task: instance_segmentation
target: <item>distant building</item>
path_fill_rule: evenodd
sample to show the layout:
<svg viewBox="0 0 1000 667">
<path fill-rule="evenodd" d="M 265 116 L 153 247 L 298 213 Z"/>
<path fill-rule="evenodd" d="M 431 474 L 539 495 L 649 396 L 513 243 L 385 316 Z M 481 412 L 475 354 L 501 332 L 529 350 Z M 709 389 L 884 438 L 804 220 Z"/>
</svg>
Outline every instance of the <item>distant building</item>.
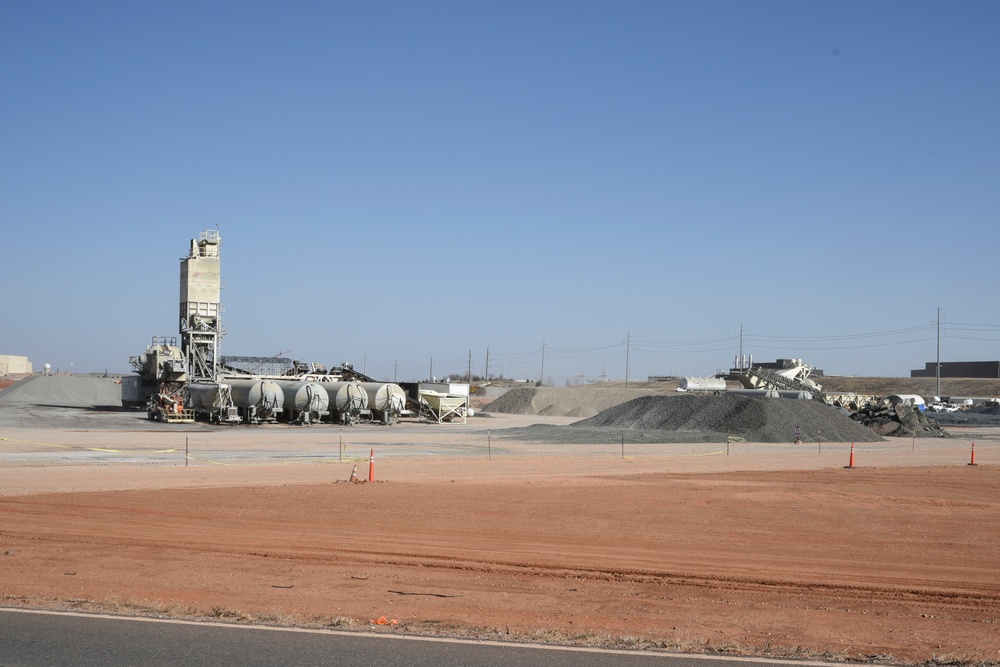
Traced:
<svg viewBox="0 0 1000 667">
<path fill-rule="evenodd" d="M 4 355 L 0 355 L 0 377 L 31 374 L 33 372 L 31 362 L 26 356 Z"/>
<path fill-rule="evenodd" d="M 962 362 L 941 362 L 940 377 L 945 378 L 983 378 L 996 379 L 1000 378 L 1000 361 L 966 361 Z M 921 377 L 937 377 L 937 362 L 927 362 L 924 369 L 912 370 L 910 377 L 916 378 Z"/>
</svg>

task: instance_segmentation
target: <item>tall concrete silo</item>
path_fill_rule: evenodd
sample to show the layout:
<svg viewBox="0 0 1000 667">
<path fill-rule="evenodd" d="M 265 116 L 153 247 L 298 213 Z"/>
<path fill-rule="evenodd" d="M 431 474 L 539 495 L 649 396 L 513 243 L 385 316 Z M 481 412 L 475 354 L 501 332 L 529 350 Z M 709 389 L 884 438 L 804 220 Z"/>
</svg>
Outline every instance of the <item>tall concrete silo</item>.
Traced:
<svg viewBox="0 0 1000 667">
<path fill-rule="evenodd" d="M 188 382 L 213 382 L 217 380 L 220 341 L 224 335 L 221 322 L 221 309 L 220 236 L 217 230 L 202 231 L 198 239 L 192 239 L 188 257 L 181 259 L 180 276 L 180 330 L 183 348 L 188 363 Z"/>
</svg>

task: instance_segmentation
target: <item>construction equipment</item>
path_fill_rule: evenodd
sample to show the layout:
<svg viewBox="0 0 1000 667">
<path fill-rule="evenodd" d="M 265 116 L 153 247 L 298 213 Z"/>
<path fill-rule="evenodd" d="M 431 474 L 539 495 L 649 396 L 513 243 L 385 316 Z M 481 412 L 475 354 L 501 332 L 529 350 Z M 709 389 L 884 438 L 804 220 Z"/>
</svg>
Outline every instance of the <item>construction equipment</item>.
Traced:
<svg viewBox="0 0 1000 667">
<path fill-rule="evenodd" d="M 786 368 L 774 370 L 752 365 L 739 375 L 739 382 L 747 389 L 764 389 L 780 391 L 809 392 L 813 399 L 823 403 L 827 403 L 827 396 L 822 390 L 822 386 L 809 377 L 812 368 L 800 360 L 794 360 L 793 364 Z"/>
<path fill-rule="evenodd" d="M 426 419 L 437 423 L 450 422 L 466 423 L 466 419 L 472 412 L 468 405 L 469 401 L 469 396 L 452 395 L 432 390 L 423 389 L 419 390 L 419 407 L 421 416 Z"/>
<path fill-rule="evenodd" d="M 129 358 L 137 377 L 122 382 L 123 391 L 122 402 L 124 407 L 139 407 L 145 398 L 148 418 L 163 421 L 188 421 L 178 415 L 192 412 L 183 407 L 187 383 L 210 383 L 218 381 L 217 359 L 220 341 L 225 334 L 221 324 L 221 283 L 219 251 L 221 241 L 218 230 L 202 232 L 198 239 L 191 239 L 189 255 L 181 260 L 180 283 L 180 323 L 181 343 L 179 348 L 176 337 L 155 337 L 145 353 Z"/>
<path fill-rule="evenodd" d="M 184 423 L 195 422 L 194 411 L 185 407 L 182 393 L 170 394 L 162 392 L 155 395 L 148 405 L 147 415 L 150 420 L 169 423 Z"/>
<path fill-rule="evenodd" d="M 184 353 L 177 345 L 176 337 L 158 336 L 152 338 L 151 344 L 147 345 L 145 352 L 139 355 L 131 356 L 129 360 L 135 375 L 122 377 L 122 404 L 124 408 L 149 409 L 156 403 L 158 394 L 164 393 L 168 396 L 174 396 L 182 390 L 187 377 Z"/>
<path fill-rule="evenodd" d="M 220 343 L 225 334 L 221 321 L 221 294 L 220 252 L 221 239 L 218 230 L 208 230 L 201 233 L 198 239 L 191 239 L 189 256 L 181 260 L 180 281 L 180 331 L 182 338 L 182 347 L 186 355 L 188 372 L 192 382 L 205 381 L 212 382 L 218 379 L 218 355 Z"/>
<path fill-rule="evenodd" d="M 283 356 L 293 350 L 282 349 L 271 357 L 221 357 L 220 348 L 225 332 L 222 322 L 220 255 L 221 239 L 218 230 L 208 230 L 191 240 L 188 254 L 180 260 L 179 337 L 155 337 L 145 353 L 129 358 L 136 374 L 122 379 L 122 404 L 126 407 L 146 407 L 149 418 L 164 421 L 191 421 L 194 414 L 213 423 L 232 424 L 282 421 L 305 424 L 326 420 L 342 423 L 377 420 L 390 425 L 407 413 L 406 395 L 398 384 L 376 381 L 345 363 L 328 371 L 326 365 L 296 361 Z"/>
</svg>

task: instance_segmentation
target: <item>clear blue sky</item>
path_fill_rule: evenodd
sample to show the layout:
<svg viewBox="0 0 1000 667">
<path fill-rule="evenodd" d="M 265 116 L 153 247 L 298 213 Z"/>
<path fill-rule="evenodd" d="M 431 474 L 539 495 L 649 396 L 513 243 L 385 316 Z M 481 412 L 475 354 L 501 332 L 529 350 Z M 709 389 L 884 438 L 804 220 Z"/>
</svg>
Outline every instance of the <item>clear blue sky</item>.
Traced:
<svg viewBox="0 0 1000 667">
<path fill-rule="evenodd" d="M 1000 2 L 889 1 L 521 2 L 10 2 L 0 5 L 0 189 L 4 274 L 0 353 L 27 355 L 38 369 L 124 372 L 153 336 L 178 334 L 178 262 L 201 229 L 221 230 L 227 354 L 291 357 L 335 365 L 346 360 L 384 380 L 465 373 L 471 349 L 473 372 L 494 374 L 539 379 L 557 384 L 601 377 L 640 379 L 650 374 L 704 375 L 730 366 L 739 347 L 759 360 L 798 356 L 829 373 L 901 376 L 935 358 L 937 307 L 942 308 L 942 361 L 1000 359 L 1000 306 L 996 290 L 1000 223 Z"/>
</svg>

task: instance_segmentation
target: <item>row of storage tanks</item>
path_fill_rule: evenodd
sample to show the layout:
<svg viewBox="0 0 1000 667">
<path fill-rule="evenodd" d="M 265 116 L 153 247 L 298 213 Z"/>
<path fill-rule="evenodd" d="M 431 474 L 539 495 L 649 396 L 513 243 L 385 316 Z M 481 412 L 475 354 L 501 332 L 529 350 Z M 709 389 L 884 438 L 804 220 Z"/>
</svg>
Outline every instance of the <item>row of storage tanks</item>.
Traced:
<svg viewBox="0 0 1000 667">
<path fill-rule="evenodd" d="M 189 406 L 198 416 L 205 416 L 214 421 L 234 421 L 234 408 L 241 421 L 252 423 L 276 420 L 310 422 L 325 419 L 332 422 L 352 422 L 367 417 L 385 422 L 395 420 L 406 408 L 406 396 L 401 386 L 391 383 L 344 381 L 323 382 L 300 380 L 250 379 L 227 379 L 217 383 L 193 383 L 188 386 Z"/>
</svg>

